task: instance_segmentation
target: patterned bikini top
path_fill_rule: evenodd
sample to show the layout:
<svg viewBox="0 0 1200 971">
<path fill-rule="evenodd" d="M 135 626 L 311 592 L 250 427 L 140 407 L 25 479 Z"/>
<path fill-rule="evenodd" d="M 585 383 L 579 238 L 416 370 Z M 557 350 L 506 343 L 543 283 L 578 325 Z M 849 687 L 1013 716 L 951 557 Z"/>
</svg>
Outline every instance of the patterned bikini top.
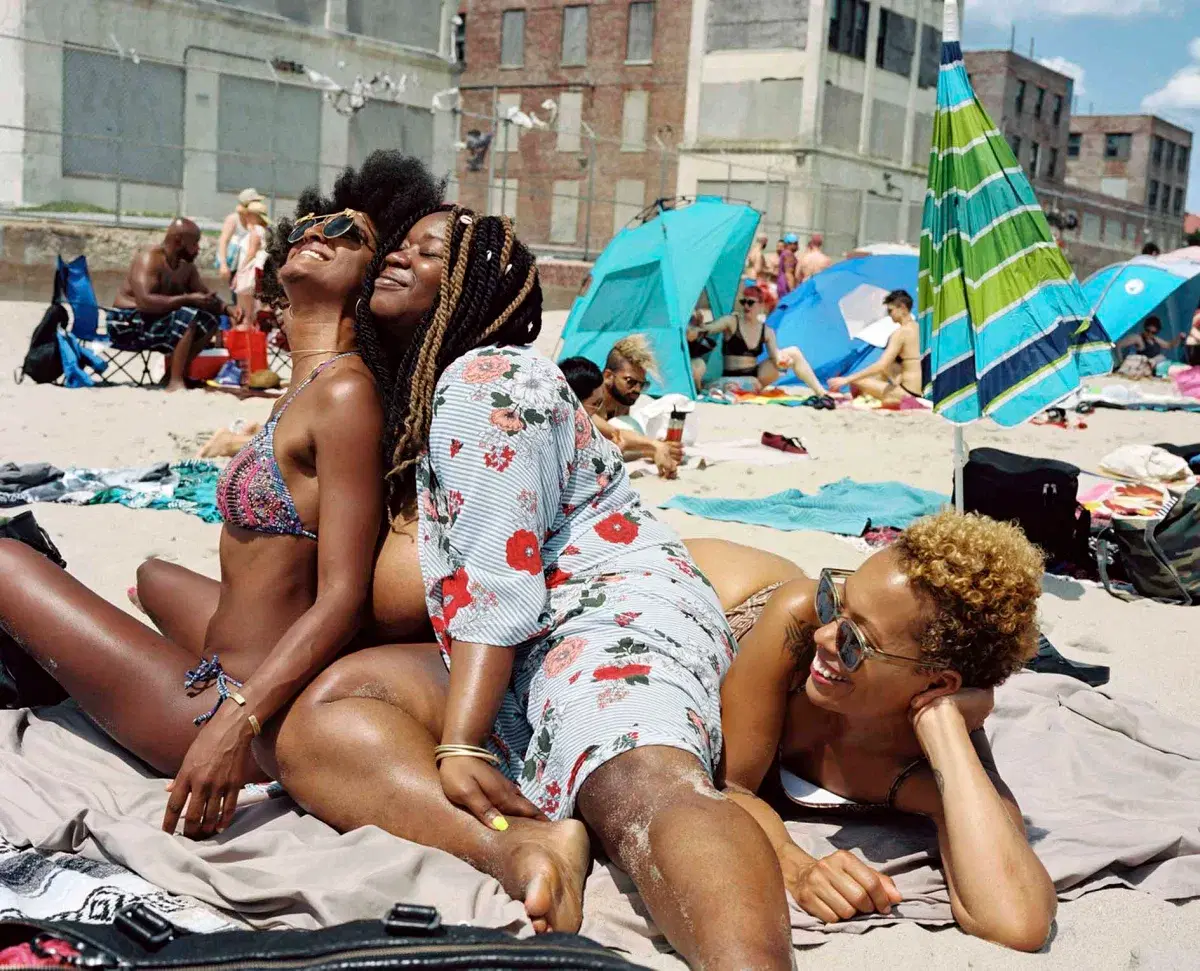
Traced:
<svg viewBox="0 0 1200 971">
<path fill-rule="evenodd" d="M 348 352 L 340 354 L 314 368 L 303 382 L 289 394 L 259 432 L 237 453 L 218 478 L 216 496 L 218 510 L 226 523 L 248 530 L 273 535 L 294 535 L 316 540 L 317 534 L 304 527 L 297 512 L 294 501 L 281 473 L 274 451 L 274 435 L 278 422 L 292 401 L 325 369 L 338 360 L 352 355 Z"/>
</svg>

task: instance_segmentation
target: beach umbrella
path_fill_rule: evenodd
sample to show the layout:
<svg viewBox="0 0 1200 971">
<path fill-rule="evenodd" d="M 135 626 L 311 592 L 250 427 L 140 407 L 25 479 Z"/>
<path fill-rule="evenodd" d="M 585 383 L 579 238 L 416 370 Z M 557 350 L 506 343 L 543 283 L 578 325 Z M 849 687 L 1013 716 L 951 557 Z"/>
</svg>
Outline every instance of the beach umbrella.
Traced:
<svg viewBox="0 0 1200 971">
<path fill-rule="evenodd" d="M 898 289 L 915 292 L 919 259 L 914 255 L 869 255 L 841 261 L 809 278 L 782 298 L 766 321 L 775 332 L 778 346 L 799 348 L 820 380 L 826 381 L 835 376 L 853 372 L 872 363 L 879 358 L 891 330 L 882 333 L 875 324 L 887 315 L 883 302 L 889 292 Z M 794 373 L 790 372 L 776 383 L 783 385 L 800 383 Z"/>
<path fill-rule="evenodd" d="M 1163 325 L 1162 337 L 1168 340 L 1189 329 L 1200 298 L 1200 262 L 1176 259 L 1174 253 L 1160 258 L 1140 256 L 1126 262 L 1112 265 L 1099 270 L 1082 285 L 1093 314 L 1109 339 L 1117 342 L 1149 315 L 1156 314 Z"/>
<path fill-rule="evenodd" d="M 1057 243 L 1032 188 L 1005 139 L 975 95 L 963 64 L 956 0 L 946 0 L 944 11 L 943 43 L 921 236 L 918 300 L 924 388 L 936 411 L 955 425 L 955 488 L 960 510 L 962 505 L 963 425 L 987 417 L 1005 427 L 1020 424 L 1077 390 L 1082 378 L 1111 371 L 1111 344 L 1091 317 L 1089 304 Z"/>
</svg>

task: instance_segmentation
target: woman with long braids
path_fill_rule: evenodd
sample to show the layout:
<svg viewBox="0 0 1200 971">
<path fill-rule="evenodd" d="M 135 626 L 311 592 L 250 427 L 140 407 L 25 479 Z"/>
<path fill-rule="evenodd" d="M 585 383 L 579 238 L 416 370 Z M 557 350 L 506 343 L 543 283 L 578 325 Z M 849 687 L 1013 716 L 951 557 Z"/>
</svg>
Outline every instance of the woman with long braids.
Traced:
<svg viewBox="0 0 1200 971">
<path fill-rule="evenodd" d="M 273 717 L 352 640 L 363 616 L 383 511 L 380 446 L 384 414 L 372 374 L 355 351 L 354 312 L 368 265 L 385 235 L 440 200 L 442 188 L 418 162 L 393 153 L 375 153 L 358 172 L 346 170 L 327 200 L 311 189 L 300 199 L 298 222 L 281 224 L 273 244 L 279 279 L 289 300 L 294 384 L 259 433 L 225 469 L 216 492 L 225 523 L 220 537 L 220 582 L 153 560 L 138 571 L 140 600 L 162 635 L 104 600 L 45 558 L 13 540 L 0 540 L 0 623 L 105 732 L 159 772 L 172 778 L 163 827 L 172 832 L 182 816 L 186 836 L 205 836 L 228 826 L 243 783 L 261 775 L 251 754 L 252 742 Z"/>
<path fill-rule="evenodd" d="M 525 906 L 537 929 L 577 930 L 589 847 L 581 819 L 637 885 L 656 924 L 691 965 L 706 968 L 790 968 L 791 950 L 784 885 L 770 844 L 753 819 L 712 785 L 721 752 L 719 685 L 736 649 L 718 600 L 673 532 L 642 507 L 616 450 L 598 434 L 557 367 L 526 346 L 540 327 L 541 292 L 533 257 L 514 237 L 509 221 L 456 208 L 421 217 L 379 248 L 358 319 L 359 344 L 387 403 L 384 435 L 393 521 L 414 521 L 426 605 L 439 645 L 373 647 L 339 659 L 305 690 L 279 728 L 275 749 L 279 778 L 303 807 L 343 830 L 369 824 L 454 854 L 496 877 Z M 377 615 L 387 570 L 375 572 Z M 395 540 L 411 555 L 413 539 Z"/>
</svg>

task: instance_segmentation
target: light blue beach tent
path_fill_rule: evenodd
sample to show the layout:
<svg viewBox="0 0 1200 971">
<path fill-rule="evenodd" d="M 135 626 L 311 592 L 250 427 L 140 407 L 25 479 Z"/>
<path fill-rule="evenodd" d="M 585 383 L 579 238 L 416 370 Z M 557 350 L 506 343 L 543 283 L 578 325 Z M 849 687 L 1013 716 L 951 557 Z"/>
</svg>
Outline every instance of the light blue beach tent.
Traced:
<svg viewBox="0 0 1200 971">
<path fill-rule="evenodd" d="M 587 292 L 576 301 L 565 325 L 558 360 L 582 355 L 602 367 L 613 343 L 633 333 L 646 334 L 659 363 L 659 375 L 653 379 L 648 394 L 680 393 L 696 397 L 686 341 L 686 325 L 701 293 L 706 291 L 715 318 L 733 310 L 746 257 L 759 221 L 759 213 L 748 206 L 723 202 L 719 198 L 699 196 L 694 202 L 661 211 L 640 225 L 620 231 L 596 260 Z"/>
</svg>

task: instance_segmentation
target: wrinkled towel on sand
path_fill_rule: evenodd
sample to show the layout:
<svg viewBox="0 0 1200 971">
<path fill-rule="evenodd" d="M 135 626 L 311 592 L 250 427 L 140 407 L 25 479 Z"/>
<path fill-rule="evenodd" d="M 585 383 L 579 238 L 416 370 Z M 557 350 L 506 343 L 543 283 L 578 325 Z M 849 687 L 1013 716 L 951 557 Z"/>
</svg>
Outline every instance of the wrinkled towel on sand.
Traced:
<svg viewBox="0 0 1200 971">
<path fill-rule="evenodd" d="M 0 490 L 0 507 L 22 505 L 35 502 L 55 502 L 79 505 L 118 503 L 131 508 L 173 509 L 190 513 L 210 523 L 220 522 L 221 518 L 216 506 L 215 490 L 219 469 L 214 463 L 203 461 L 184 461 L 176 463 L 159 463 L 148 467 L 111 469 L 93 468 L 70 468 L 65 473 L 46 465 L 49 472 L 37 484 L 11 491 Z M 35 466 L 13 467 L 15 474 Z"/>
<path fill-rule="evenodd" d="M 950 500 L 948 496 L 896 482 L 862 483 L 846 478 L 824 486 L 813 496 L 793 489 L 754 499 L 703 498 L 691 496 L 676 496 L 662 504 L 662 508 L 677 509 L 706 518 L 767 526 L 783 530 L 812 530 L 859 537 L 869 528 L 888 526 L 904 528 L 916 519 L 939 510 Z"/>
<path fill-rule="evenodd" d="M 370 827 L 343 836 L 295 808 L 287 798 L 248 797 L 230 829 L 219 838 L 197 843 L 159 831 L 166 796 L 162 782 L 103 736 L 69 703 L 36 713 L 0 711 L 0 832 L 10 843 L 122 865 L 168 893 L 194 898 L 256 927 L 312 927 L 380 915 L 398 899 L 438 906 L 447 922 L 467 922 L 530 932 L 521 906 L 506 897 L 496 882 L 446 854 L 417 846 Z M 998 690 L 987 731 L 1000 771 L 1020 801 L 1033 842 L 1064 900 L 1104 887 L 1129 886 L 1169 901 L 1200 896 L 1200 728 L 1162 715 L 1143 702 L 1120 700 L 1065 677 L 1022 673 Z M 788 823 L 794 839 L 810 853 L 824 855 L 838 848 L 856 849 L 870 865 L 892 875 L 905 900 L 892 913 L 826 926 L 792 907 L 793 941 L 802 945 L 822 943 L 830 933 L 855 933 L 906 920 L 934 926 L 953 923 L 932 826 L 919 818 L 819 815 Z M 662 943 L 627 878 L 610 867 L 596 865 L 588 881 L 583 934 L 628 952 L 632 960 L 658 967 L 680 967 L 655 949 Z"/>
</svg>

